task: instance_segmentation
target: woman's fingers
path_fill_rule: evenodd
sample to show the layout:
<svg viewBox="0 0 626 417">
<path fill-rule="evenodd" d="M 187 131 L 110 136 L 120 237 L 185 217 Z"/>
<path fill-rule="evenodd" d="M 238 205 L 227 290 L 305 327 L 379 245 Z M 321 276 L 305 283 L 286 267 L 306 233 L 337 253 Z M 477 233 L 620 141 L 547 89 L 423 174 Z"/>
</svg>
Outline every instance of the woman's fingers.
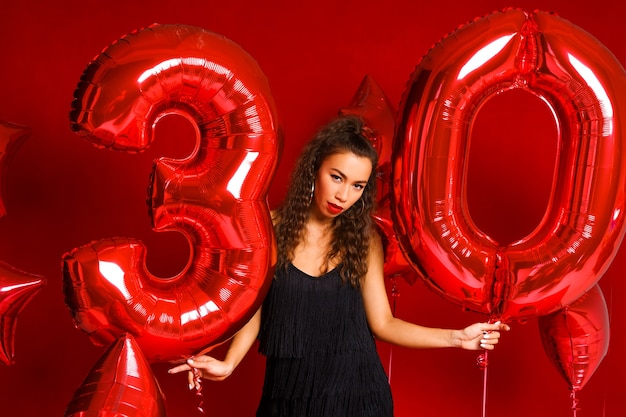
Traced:
<svg viewBox="0 0 626 417">
<path fill-rule="evenodd" d="M 178 366 L 177 366 L 168 370 L 168 373 L 172 374 L 181 373 L 179 372 L 187 371 L 191 370 L 191 367 L 187 364 L 183 364 Z"/>
<path fill-rule="evenodd" d="M 491 350 L 495 348 L 495 346 L 499 341 L 500 333 L 497 331 L 483 331 L 483 335 L 479 342 L 481 348 Z"/>
<path fill-rule="evenodd" d="M 215 381 L 222 381 L 232 373 L 232 369 L 225 363 L 212 357 L 205 355 L 187 359 L 186 363 L 179 365 L 168 370 L 168 373 L 173 374 L 185 371 L 189 372 L 188 377 L 190 388 L 191 389 L 196 386 L 198 381 L 203 378 Z"/>
<path fill-rule="evenodd" d="M 510 330 L 510 326 L 504 323 L 502 323 L 498 321 L 499 322 L 491 323 L 493 324 L 486 323 L 485 326 L 485 330 L 492 331 L 497 331 L 495 330 L 504 331 L 508 331 Z"/>
<path fill-rule="evenodd" d="M 194 388 L 199 389 L 200 389 L 200 383 L 199 378 L 196 378 L 196 374 L 193 369 L 188 372 L 188 384 L 189 390 L 193 390 Z"/>
<path fill-rule="evenodd" d="M 196 375 L 200 375 L 200 371 L 198 369 L 191 366 L 187 364 L 183 364 L 175 367 L 168 370 L 168 373 L 173 374 L 179 373 L 185 371 L 187 371 L 188 386 L 190 390 L 195 389 L 193 388 L 199 389 L 199 377 L 196 377 Z M 197 362 L 190 362 L 197 365 L 201 363 L 196 361 Z"/>
</svg>

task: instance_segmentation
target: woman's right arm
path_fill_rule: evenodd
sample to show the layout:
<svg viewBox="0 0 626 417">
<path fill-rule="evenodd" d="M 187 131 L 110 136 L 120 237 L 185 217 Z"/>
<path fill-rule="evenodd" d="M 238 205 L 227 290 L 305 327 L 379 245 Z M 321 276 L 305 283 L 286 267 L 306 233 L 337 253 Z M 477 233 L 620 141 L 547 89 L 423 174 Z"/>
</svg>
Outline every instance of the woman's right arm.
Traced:
<svg viewBox="0 0 626 417">
<path fill-rule="evenodd" d="M 207 379 L 215 381 L 222 381 L 232 374 L 234 370 L 243 359 L 255 341 L 259 333 L 261 317 L 261 309 L 260 307 L 246 325 L 240 329 L 232 339 L 224 360 L 219 360 L 211 356 L 203 355 L 191 358 L 184 364 L 171 368 L 168 372 L 173 374 L 188 370 L 189 388 L 193 389 L 195 385 L 194 380 L 194 368 L 198 371 L 201 377 Z"/>
</svg>

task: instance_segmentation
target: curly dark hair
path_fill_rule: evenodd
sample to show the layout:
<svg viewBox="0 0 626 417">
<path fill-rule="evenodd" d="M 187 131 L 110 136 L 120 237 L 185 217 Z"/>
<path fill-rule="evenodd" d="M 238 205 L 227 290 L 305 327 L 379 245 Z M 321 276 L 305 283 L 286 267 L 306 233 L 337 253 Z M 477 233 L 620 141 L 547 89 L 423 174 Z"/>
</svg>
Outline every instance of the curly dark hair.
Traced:
<svg viewBox="0 0 626 417">
<path fill-rule="evenodd" d="M 372 172 L 360 198 L 352 207 L 333 219 L 331 228 L 333 235 L 332 244 L 329 252 L 326 256 L 326 266 L 334 259 L 340 259 L 339 271 L 342 280 L 356 287 L 367 271 L 367 257 L 372 233 L 375 228 L 372 216 L 376 203 L 376 169 L 378 161 L 378 154 L 371 142 L 364 134 L 365 123 L 360 118 L 350 115 L 344 115 L 338 117 L 321 129 L 313 139 L 306 145 L 296 163 L 291 175 L 289 187 L 283 204 L 276 210 L 274 218 L 278 253 L 277 268 L 287 268 L 294 256 L 294 250 L 302 239 L 311 204 L 311 192 L 318 170 L 325 159 L 334 154 L 350 152 L 360 157 L 367 157 L 372 163 Z"/>
</svg>

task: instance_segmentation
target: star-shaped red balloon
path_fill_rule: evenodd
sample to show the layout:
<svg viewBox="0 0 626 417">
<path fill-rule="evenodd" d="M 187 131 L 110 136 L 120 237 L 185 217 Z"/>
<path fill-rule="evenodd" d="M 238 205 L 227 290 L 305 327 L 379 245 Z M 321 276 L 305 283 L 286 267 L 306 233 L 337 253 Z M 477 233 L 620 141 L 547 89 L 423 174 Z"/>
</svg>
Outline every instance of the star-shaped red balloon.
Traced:
<svg viewBox="0 0 626 417">
<path fill-rule="evenodd" d="M 365 76 L 358 88 L 349 105 L 339 110 L 339 115 L 355 115 L 363 119 L 365 126 L 364 133 L 372 143 L 379 156 L 377 179 L 378 207 L 373 216 L 382 238 L 385 252 L 384 274 L 385 278 L 403 277 L 411 286 L 418 279 L 418 275 L 412 268 L 404 257 L 398 244 L 391 217 L 390 200 L 391 194 L 391 157 L 395 123 L 394 118 L 395 111 L 380 86 L 369 76 Z"/>
<path fill-rule="evenodd" d="M 0 261 L 0 330 L 2 334 L 0 341 L 0 360 L 7 365 L 14 364 L 14 341 L 17 316 L 23 309 L 28 301 L 32 299 L 45 282 L 44 278 L 21 271 L 5 263 Z M 4 190 L 3 181 L 6 177 L 5 173 L 9 160 L 17 149 L 30 134 L 30 129 L 19 125 L 0 120 L 0 217 L 6 214 L 2 196 Z"/>
<path fill-rule="evenodd" d="M 29 302 L 45 283 L 45 279 L 39 276 L 26 273 L 0 261 L 0 330 L 2 333 L 2 337 L 0 341 L 0 360 L 7 365 L 12 365 L 14 362 L 14 342 L 17 317 L 24 307 Z"/>
<path fill-rule="evenodd" d="M 594 287 L 575 302 L 556 312 L 539 317 L 538 322 L 542 344 L 547 356 L 566 382 L 573 394 L 583 388 L 597 369 L 608 352 L 610 337 L 610 320 L 606 302 L 600 287 L 598 283 Z"/>
<path fill-rule="evenodd" d="M 379 155 L 379 165 L 385 165 L 391 162 L 392 144 L 395 124 L 394 117 L 395 111 L 381 88 L 371 76 L 365 76 L 358 88 L 349 105 L 340 109 L 338 114 L 345 115 L 355 115 L 361 117 L 369 131 L 364 132 L 369 138 Z"/>
<path fill-rule="evenodd" d="M 150 366 L 134 338 L 129 333 L 121 336 L 114 342 L 97 362 L 81 386 L 76 391 L 65 413 L 65 417 L 102 416 L 133 417 L 162 417 L 166 416 L 164 397 Z"/>
<path fill-rule="evenodd" d="M 30 129 L 26 127 L 17 125 L 12 123 L 0 120 L 0 197 L 1 197 L 4 192 L 4 182 L 8 161 L 17 149 L 30 134 Z M 0 200 L 0 216 L 4 216 L 6 213 L 2 197 Z"/>
</svg>

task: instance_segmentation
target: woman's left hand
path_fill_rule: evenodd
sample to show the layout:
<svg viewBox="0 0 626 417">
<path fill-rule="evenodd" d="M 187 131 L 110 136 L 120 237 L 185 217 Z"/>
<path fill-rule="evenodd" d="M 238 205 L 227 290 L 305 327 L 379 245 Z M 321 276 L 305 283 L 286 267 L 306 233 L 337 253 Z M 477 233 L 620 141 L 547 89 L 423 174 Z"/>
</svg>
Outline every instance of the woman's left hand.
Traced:
<svg viewBox="0 0 626 417">
<path fill-rule="evenodd" d="M 493 350 L 499 341 L 501 335 L 500 331 L 509 331 L 510 327 L 506 324 L 499 322 L 494 323 L 475 323 L 459 331 L 459 344 L 461 348 L 468 350 L 478 350 L 482 349 L 487 350 Z"/>
</svg>

